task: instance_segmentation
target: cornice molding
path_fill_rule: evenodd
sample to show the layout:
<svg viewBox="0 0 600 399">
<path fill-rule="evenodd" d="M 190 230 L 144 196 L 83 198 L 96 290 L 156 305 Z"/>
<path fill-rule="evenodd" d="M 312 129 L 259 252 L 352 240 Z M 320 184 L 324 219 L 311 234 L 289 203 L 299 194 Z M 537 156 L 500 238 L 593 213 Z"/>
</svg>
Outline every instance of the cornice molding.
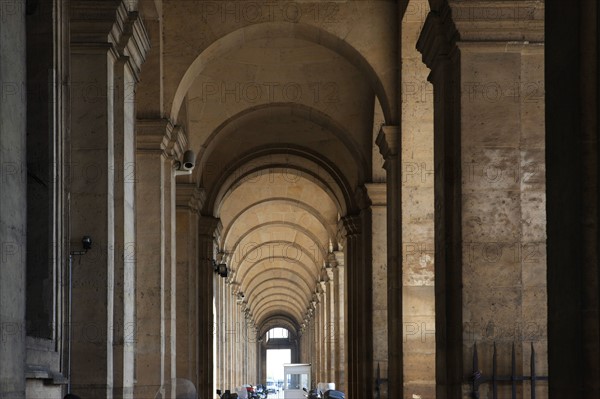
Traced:
<svg viewBox="0 0 600 399">
<path fill-rule="evenodd" d="M 500 43 L 509 44 L 514 42 L 527 43 L 542 43 L 544 39 L 544 3 L 540 0 L 513 1 L 507 0 L 479 0 L 465 1 L 451 0 L 448 2 L 444 1 L 436 10 L 432 10 L 427 16 L 417 43 L 417 49 L 421 52 L 424 63 L 431 69 L 435 69 L 437 61 L 450 58 L 460 43 L 479 42 L 483 45 L 491 45 Z"/>
<path fill-rule="evenodd" d="M 137 11 L 129 11 L 127 6 L 123 0 L 71 0 L 70 7 L 70 19 L 71 49 L 80 52 L 86 52 L 92 49 L 98 51 L 113 51 L 116 58 L 126 57 L 135 78 L 139 80 L 140 70 L 150 46 L 149 36 L 142 19 Z"/>
<path fill-rule="evenodd" d="M 124 7 L 122 0 L 70 0 L 70 27 L 71 43 L 84 43 L 107 42 L 115 23 L 119 24 L 117 20 L 118 9 Z"/>
<path fill-rule="evenodd" d="M 460 41 L 524 41 L 540 43 L 544 41 L 544 17 L 545 9 L 544 2 L 539 0 L 516 1 L 512 0 L 498 0 L 464 1 L 450 0 L 449 4 L 452 11 L 452 17 L 460 36 Z"/>
<path fill-rule="evenodd" d="M 141 17 L 137 11 L 130 11 L 124 19 L 123 30 L 117 46 L 119 53 L 128 58 L 128 63 L 136 81 L 139 81 L 142 65 L 146 59 L 146 55 L 150 49 L 151 45 L 148 33 Z"/>
</svg>

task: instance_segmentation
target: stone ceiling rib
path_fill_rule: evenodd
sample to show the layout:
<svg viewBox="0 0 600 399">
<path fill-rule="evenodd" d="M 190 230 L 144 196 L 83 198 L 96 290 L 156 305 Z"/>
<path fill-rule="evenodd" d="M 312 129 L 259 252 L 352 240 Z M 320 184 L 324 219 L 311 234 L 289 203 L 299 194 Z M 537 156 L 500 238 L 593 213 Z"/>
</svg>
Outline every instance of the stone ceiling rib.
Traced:
<svg viewBox="0 0 600 399">
<path fill-rule="evenodd" d="M 332 188 L 328 185 L 322 177 L 300 169 L 297 169 L 284 162 L 278 164 L 271 164 L 268 169 L 272 173 L 284 175 L 285 174 L 299 176 L 299 178 L 320 188 L 332 201 L 336 206 L 337 209 L 342 209 L 342 204 Z M 264 174 L 265 167 L 261 166 L 240 175 L 228 185 L 220 197 L 222 204 L 225 203 L 230 196 L 247 182 L 257 178 Z M 310 179 L 304 177 L 302 171 L 312 178 Z M 218 214 L 222 214 L 220 208 Z"/>
<path fill-rule="evenodd" d="M 251 249 L 254 250 L 261 250 L 262 255 L 262 248 L 266 246 L 270 247 L 273 246 L 273 247 L 281 245 L 292 246 L 302 252 L 302 254 L 306 255 L 313 265 L 319 266 L 314 270 L 318 270 L 321 262 L 316 258 L 314 256 L 307 248 L 300 245 L 296 242 L 285 240 L 274 240 L 260 243 Z M 242 266 L 247 260 L 250 255 L 254 252 L 248 250 L 234 265 L 239 265 L 236 270 L 238 270 L 238 274 L 235 276 L 240 276 L 239 270 L 242 270 Z M 253 259 L 252 265 L 268 257 L 272 259 L 274 251 L 269 253 L 266 257 L 262 257 L 259 259 Z"/>
<path fill-rule="evenodd" d="M 289 120 L 294 118 L 295 123 L 287 126 L 290 133 L 297 133 L 287 138 L 291 140 L 296 136 L 304 136 L 312 130 L 322 134 L 328 134 L 340 144 L 342 148 L 350 154 L 355 163 L 360 166 L 361 170 L 366 169 L 368 162 L 366 154 L 360 151 L 361 146 L 349 131 L 353 126 L 344 126 L 341 121 L 337 120 L 323 110 L 304 104 L 291 102 L 270 102 L 262 105 L 251 105 L 244 109 L 236 110 L 233 115 L 222 121 L 201 144 L 198 150 L 200 156 L 199 163 L 208 161 L 215 149 L 235 137 L 240 138 L 239 133 L 244 131 L 253 132 L 259 129 L 263 135 L 282 134 L 275 132 L 268 134 L 268 127 L 272 125 L 274 120 Z M 345 82 L 342 84 L 351 84 L 351 82 Z M 276 142 L 278 137 L 272 137 Z M 293 145 L 293 140 L 288 142 Z M 202 120 L 201 116 L 198 121 Z"/>
<path fill-rule="evenodd" d="M 281 294 L 288 295 L 291 293 L 295 294 L 297 296 L 294 296 L 295 300 L 303 304 L 304 307 L 308 306 L 307 304 L 310 302 L 311 298 L 310 296 L 302 296 L 303 293 L 299 293 L 298 291 L 290 291 L 290 289 L 286 287 L 280 286 L 266 288 L 255 295 L 248 301 L 248 305 L 251 307 L 258 303 L 264 298 L 267 298 L 271 295 Z"/>
<path fill-rule="evenodd" d="M 309 238 L 315 244 L 315 248 L 318 248 L 324 259 L 326 256 L 326 250 L 329 242 L 323 242 L 312 232 L 300 225 L 293 223 L 278 221 L 271 221 L 273 222 L 262 223 L 251 228 L 243 233 L 241 237 L 229 248 L 225 242 L 223 246 L 229 253 L 235 254 L 240 244 L 244 239 L 255 231 L 261 229 L 266 229 L 274 227 L 283 227 L 300 232 Z"/>
<path fill-rule="evenodd" d="M 295 309 L 299 314 L 303 314 L 307 307 L 299 303 L 293 296 L 289 295 L 282 295 L 275 297 L 271 300 L 265 299 L 259 302 L 255 303 L 253 307 L 250 308 L 252 312 L 256 317 L 260 317 L 264 313 L 264 309 L 270 308 L 274 306 L 287 307 L 291 307 Z"/>
<path fill-rule="evenodd" d="M 257 320 L 262 320 L 266 316 L 270 316 L 276 314 L 278 314 L 287 308 L 293 315 L 295 319 L 298 323 L 303 319 L 304 315 L 304 310 L 297 310 L 296 308 L 292 308 L 288 306 L 283 306 L 279 303 L 264 307 L 261 311 L 261 315 L 256 315 Z M 262 323 L 259 321 L 256 322 L 259 326 Z M 265 316 L 261 316 L 264 314 Z"/>
<path fill-rule="evenodd" d="M 248 285 L 245 293 L 246 297 L 251 298 L 255 292 L 261 285 L 266 284 L 273 284 L 277 286 L 281 286 L 285 285 L 290 287 L 290 289 L 304 293 L 304 297 L 305 296 L 311 297 L 314 289 L 314 287 L 307 286 L 304 280 L 296 281 L 292 281 L 278 277 L 273 278 L 268 278 L 260 281 L 256 281 L 256 285 Z"/>
<path fill-rule="evenodd" d="M 250 204 L 244 208 L 242 210 L 232 217 L 232 222 L 226 227 L 225 227 L 222 235 L 224 238 L 224 242 L 228 242 L 228 235 L 230 231 L 235 225 L 236 221 L 244 214 L 266 203 L 273 203 L 275 204 L 280 203 L 287 204 L 305 211 L 309 213 L 319 221 L 327 231 L 330 237 L 336 237 L 336 232 L 330 223 L 327 222 L 324 215 L 314 207 L 307 203 L 291 197 L 274 197 L 272 198 L 265 198 Z"/>
<path fill-rule="evenodd" d="M 298 267 L 302 263 L 294 263 L 286 260 L 278 264 L 281 266 L 272 267 L 267 271 L 263 269 L 259 270 L 257 265 L 254 267 L 240 284 L 242 291 L 254 286 L 253 282 L 261 281 L 261 276 L 264 280 L 264 276 L 274 276 L 295 283 L 302 281 L 308 289 L 308 292 L 313 291 L 318 277 L 307 270 L 306 266 L 302 267 Z"/>
</svg>

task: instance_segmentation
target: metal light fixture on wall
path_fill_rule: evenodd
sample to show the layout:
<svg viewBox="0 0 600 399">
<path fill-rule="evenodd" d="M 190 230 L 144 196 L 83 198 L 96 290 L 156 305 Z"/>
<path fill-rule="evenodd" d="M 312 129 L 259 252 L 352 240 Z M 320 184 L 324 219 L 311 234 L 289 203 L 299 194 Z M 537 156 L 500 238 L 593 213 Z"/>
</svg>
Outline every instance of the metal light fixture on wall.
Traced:
<svg viewBox="0 0 600 399">
<path fill-rule="evenodd" d="M 224 278 L 228 277 L 228 273 L 229 271 L 227 265 L 224 263 L 218 263 L 213 259 L 211 259 L 213 267 L 213 271 L 219 275 L 220 276 Z"/>
</svg>

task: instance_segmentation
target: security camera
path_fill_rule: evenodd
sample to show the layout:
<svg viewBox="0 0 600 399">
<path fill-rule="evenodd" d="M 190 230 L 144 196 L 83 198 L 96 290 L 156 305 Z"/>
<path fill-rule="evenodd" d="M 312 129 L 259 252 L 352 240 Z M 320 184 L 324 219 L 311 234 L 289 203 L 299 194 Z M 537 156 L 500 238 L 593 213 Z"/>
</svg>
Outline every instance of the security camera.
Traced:
<svg viewBox="0 0 600 399">
<path fill-rule="evenodd" d="M 84 236 L 82 239 L 82 245 L 85 251 L 92 249 L 92 238 L 89 236 Z"/>
<path fill-rule="evenodd" d="M 196 157 L 194 152 L 190 150 L 189 150 L 184 153 L 182 166 L 183 170 L 191 170 L 195 167 L 195 163 Z"/>
<path fill-rule="evenodd" d="M 191 174 L 193 169 L 195 166 L 196 156 L 194 152 L 190 150 L 188 150 L 184 153 L 182 162 L 178 161 L 174 163 L 175 169 L 175 176 L 183 175 L 187 175 Z"/>
</svg>

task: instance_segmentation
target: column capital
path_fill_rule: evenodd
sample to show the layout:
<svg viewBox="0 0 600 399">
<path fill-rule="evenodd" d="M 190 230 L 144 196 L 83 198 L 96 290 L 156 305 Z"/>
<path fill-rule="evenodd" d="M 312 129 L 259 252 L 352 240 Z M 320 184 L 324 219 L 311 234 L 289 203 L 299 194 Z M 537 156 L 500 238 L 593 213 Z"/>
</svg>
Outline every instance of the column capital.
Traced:
<svg viewBox="0 0 600 399">
<path fill-rule="evenodd" d="M 315 292 L 312 296 L 312 300 L 311 303 L 314 308 L 314 310 L 316 310 L 321 300 L 320 296 L 321 296 L 319 291 L 320 289 L 319 285 L 317 285 Z"/>
<path fill-rule="evenodd" d="M 365 185 L 368 196 L 372 206 L 386 206 L 387 202 L 387 183 L 366 183 Z"/>
<path fill-rule="evenodd" d="M 459 34 L 451 15 L 451 10 L 448 4 L 444 1 L 438 10 L 429 12 L 424 24 L 417 42 L 417 49 L 422 55 L 422 60 L 431 70 L 435 69 L 439 60 L 448 59 L 456 49 L 456 43 L 459 39 Z"/>
<path fill-rule="evenodd" d="M 328 271 L 336 268 L 338 263 L 334 252 L 331 252 L 327 254 L 326 266 L 326 270 Z"/>
<path fill-rule="evenodd" d="M 342 236 L 345 237 L 359 235 L 361 232 L 361 219 L 359 215 L 347 215 L 349 216 L 342 217 L 338 223 L 338 229 Z"/>
<path fill-rule="evenodd" d="M 400 126 L 389 126 L 383 125 L 380 129 L 379 133 L 376 139 L 376 143 L 378 146 L 380 151 L 385 161 L 390 157 L 398 155 L 399 148 L 400 144 Z"/>
<path fill-rule="evenodd" d="M 335 278 L 335 270 L 334 272 L 335 267 L 329 267 L 326 269 L 327 279 L 327 283 L 333 283 Z"/>
<path fill-rule="evenodd" d="M 180 126 L 176 126 L 168 119 L 138 119 L 136 122 L 136 144 L 138 150 L 151 151 L 160 151 L 167 157 L 172 157 L 181 158 L 185 148 L 187 148 L 188 142 L 184 129 Z"/>
<path fill-rule="evenodd" d="M 318 284 L 320 287 L 320 292 L 321 294 L 326 292 L 328 277 L 326 271 L 325 274 L 324 278 L 321 279 Z"/>
<path fill-rule="evenodd" d="M 195 213 L 199 213 L 203 206 L 206 199 L 206 195 L 205 191 L 194 183 L 176 183 L 176 204 L 177 208 L 183 208 L 188 209 Z"/>
</svg>

